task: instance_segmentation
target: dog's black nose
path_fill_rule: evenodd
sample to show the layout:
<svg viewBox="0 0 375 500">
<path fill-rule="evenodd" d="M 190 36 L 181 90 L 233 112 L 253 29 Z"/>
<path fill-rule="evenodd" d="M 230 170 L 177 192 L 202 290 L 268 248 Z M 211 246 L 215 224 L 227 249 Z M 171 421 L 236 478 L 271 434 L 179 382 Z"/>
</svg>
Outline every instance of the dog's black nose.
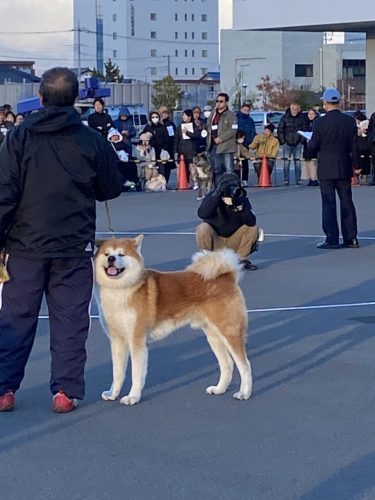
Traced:
<svg viewBox="0 0 375 500">
<path fill-rule="evenodd" d="M 109 264 L 113 264 L 115 262 L 116 258 L 115 256 L 109 256 L 108 258 L 108 262 Z"/>
</svg>

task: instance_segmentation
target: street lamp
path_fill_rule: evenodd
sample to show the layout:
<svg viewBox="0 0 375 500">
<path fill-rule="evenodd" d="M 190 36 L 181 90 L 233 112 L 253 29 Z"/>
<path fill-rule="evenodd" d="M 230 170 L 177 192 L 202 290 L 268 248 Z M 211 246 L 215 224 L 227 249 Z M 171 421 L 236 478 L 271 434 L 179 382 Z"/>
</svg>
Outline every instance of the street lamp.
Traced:
<svg viewBox="0 0 375 500">
<path fill-rule="evenodd" d="M 347 89 L 348 103 L 348 109 L 350 109 L 351 94 L 351 90 L 355 90 L 355 88 L 349 85 L 348 85 Z"/>
<path fill-rule="evenodd" d="M 247 88 L 248 84 L 246 83 L 242 83 L 242 102 L 244 103 L 246 102 L 247 94 Z"/>
</svg>

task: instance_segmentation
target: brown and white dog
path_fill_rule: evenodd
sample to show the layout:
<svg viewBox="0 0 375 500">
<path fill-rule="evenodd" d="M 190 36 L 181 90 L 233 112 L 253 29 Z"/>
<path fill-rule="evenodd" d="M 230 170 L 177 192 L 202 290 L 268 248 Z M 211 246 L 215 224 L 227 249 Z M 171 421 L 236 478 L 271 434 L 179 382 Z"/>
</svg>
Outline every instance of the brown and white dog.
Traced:
<svg viewBox="0 0 375 500">
<path fill-rule="evenodd" d="M 193 159 L 193 163 L 196 171 L 196 176 L 198 187 L 198 195 L 197 200 L 201 200 L 210 192 L 212 188 L 213 178 L 213 173 L 212 166 L 210 161 L 209 156 L 206 152 L 201 152 L 196 155 Z"/>
<path fill-rule="evenodd" d="M 115 400 L 119 395 L 124 382 L 129 352 L 132 360 L 132 386 L 129 394 L 120 400 L 121 404 L 132 405 L 140 401 L 147 373 L 148 357 L 147 338 L 162 339 L 181 326 L 189 324 L 194 328 L 203 329 L 220 366 L 220 378 L 217 385 L 207 387 L 206 394 L 223 394 L 231 383 L 234 363 L 238 369 L 241 379 L 240 390 L 232 396 L 240 400 L 246 400 L 250 397 L 252 389 L 251 367 L 246 354 L 247 314 L 245 302 L 238 284 L 240 269 L 237 255 L 231 250 L 198 253 L 193 256 L 193 262 L 185 270 L 177 272 L 161 272 L 145 269 L 140 251 L 143 235 L 132 239 L 113 239 L 96 243 L 99 247 L 95 260 L 96 281 L 100 289 L 100 306 L 110 338 L 113 368 L 113 382 L 110 389 L 102 393 L 103 400 Z"/>
</svg>

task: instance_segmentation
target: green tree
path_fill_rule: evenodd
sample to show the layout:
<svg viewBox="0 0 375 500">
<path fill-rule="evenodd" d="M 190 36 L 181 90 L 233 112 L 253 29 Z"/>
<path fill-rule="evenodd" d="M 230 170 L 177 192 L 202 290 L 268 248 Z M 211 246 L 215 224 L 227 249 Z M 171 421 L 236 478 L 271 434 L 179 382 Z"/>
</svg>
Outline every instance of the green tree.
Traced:
<svg viewBox="0 0 375 500">
<path fill-rule="evenodd" d="M 94 67 L 93 71 L 92 72 L 92 77 L 98 78 L 100 80 L 104 80 L 105 78 L 102 72 L 101 72 Z"/>
<path fill-rule="evenodd" d="M 122 82 L 124 78 L 122 74 L 120 72 L 118 65 L 111 61 L 110 57 L 107 62 L 104 63 L 105 69 L 105 78 L 107 82 L 113 82 L 120 83 Z"/>
<path fill-rule="evenodd" d="M 160 106 L 166 106 L 172 111 L 178 108 L 180 100 L 183 94 L 183 92 L 175 82 L 172 76 L 167 76 L 161 80 L 154 83 L 153 88 L 152 103 L 157 110 Z"/>
</svg>

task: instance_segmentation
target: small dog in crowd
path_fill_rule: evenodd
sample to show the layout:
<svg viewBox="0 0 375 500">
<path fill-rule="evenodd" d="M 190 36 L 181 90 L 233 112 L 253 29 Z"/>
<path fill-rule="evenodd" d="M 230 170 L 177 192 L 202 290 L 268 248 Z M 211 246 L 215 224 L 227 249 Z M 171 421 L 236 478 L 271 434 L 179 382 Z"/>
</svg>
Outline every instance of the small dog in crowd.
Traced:
<svg viewBox="0 0 375 500">
<path fill-rule="evenodd" d="M 220 377 L 217 385 L 207 387 L 206 394 L 224 394 L 232 380 L 234 363 L 239 371 L 241 380 L 240 389 L 232 396 L 236 399 L 246 400 L 250 397 L 252 389 L 252 373 L 245 346 L 247 330 L 247 312 L 244 298 L 238 284 L 240 269 L 237 255 L 231 250 L 225 249 L 219 251 L 198 253 L 193 256 L 193 262 L 185 270 L 177 272 L 161 272 L 145 269 L 141 252 L 142 234 L 134 239 L 113 239 L 97 243 L 98 249 L 95 259 L 96 282 L 99 286 L 100 308 L 110 338 L 113 369 L 113 382 L 110 389 L 102 393 L 103 400 L 115 400 L 119 395 L 124 382 L 129 352 L 132 366 L 132 383 L 130 393 L 119 401 L 123 404 L 134 405 L 140 401 L 147 373 L 148 359 L 147 338 L 162 339 L 178 328 L 189 324 L 194 328 L 202 328 L 219 363 Z"/>
<path fill-rule="evenodd" d="M 198 193 L 197 201 L 203 199 L 208 193 L 211 189 L 213 180 L 212 166 L 210 162 L 209 156 L 207 152 L 201 152 L 196 155 L 193 160 L 194 165 L 197 173 Z"/>
</svg>

